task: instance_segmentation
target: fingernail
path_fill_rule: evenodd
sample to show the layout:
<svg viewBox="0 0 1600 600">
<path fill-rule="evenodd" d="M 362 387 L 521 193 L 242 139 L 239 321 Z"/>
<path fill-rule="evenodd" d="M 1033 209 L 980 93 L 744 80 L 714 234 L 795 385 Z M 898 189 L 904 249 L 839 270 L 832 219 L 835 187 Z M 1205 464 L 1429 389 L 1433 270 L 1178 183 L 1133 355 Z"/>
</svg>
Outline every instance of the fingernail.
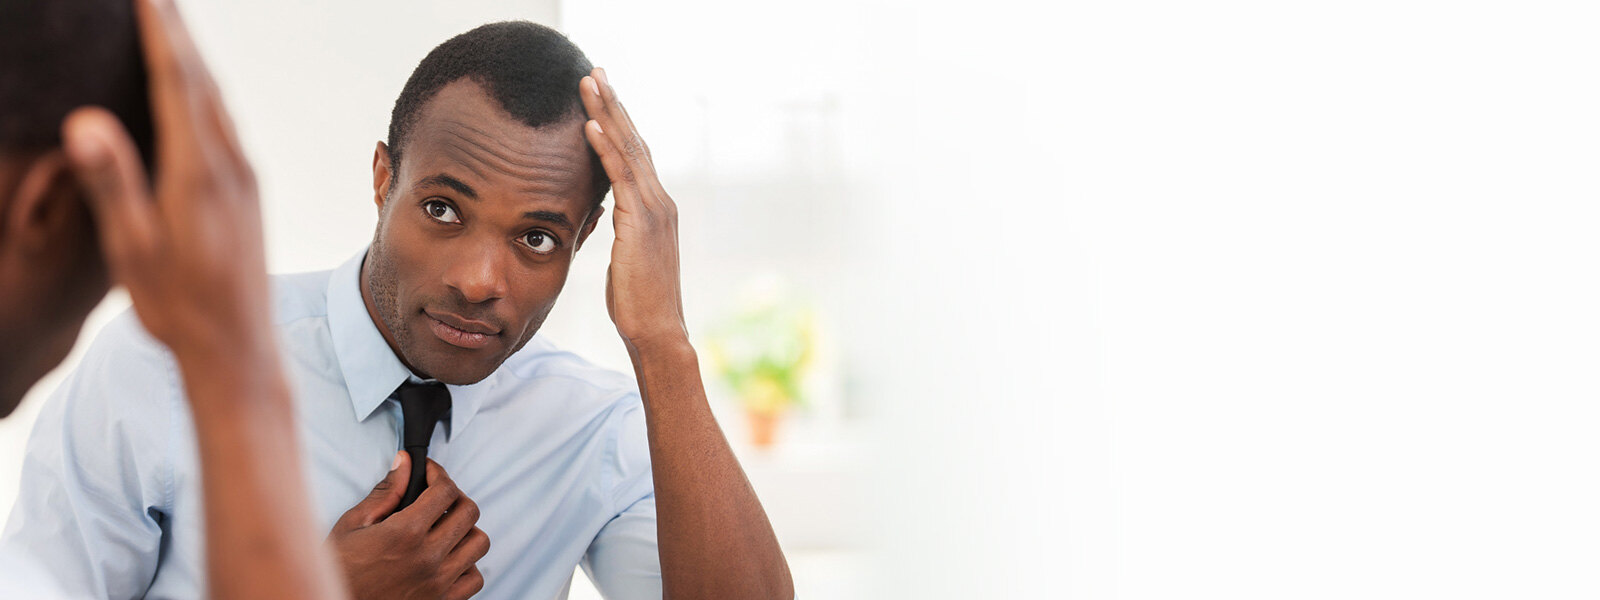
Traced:
<svg viewBox="0 0 1600 600">
<path fill-rule="evenodd" d="M 587 78 L 590 90 L 598 97 L 600 95 L 600 91 L 597 82 L 594 77 L 589 77 Z"/>
<path fill-rule="evenodd" d="M 403 453 L 397 452 L 394 458 L 393 462 L 391 466 L 391 471 L 398 469 L 401 463 L 401 458 Z"/>
<path fill-rule="evenodd" d="M 597 120 L 591 120 L 590 122 L 594 124 L 595 129 L 600 133 L 604 133 L 602 127 Z"/>
<path fill-rule="evenodd" d="M 604 83 L 608 86 L 610 86 L 608 78 L 603 68 L 597 68 L 598 78 L 600 82 Z"/>
</svg>

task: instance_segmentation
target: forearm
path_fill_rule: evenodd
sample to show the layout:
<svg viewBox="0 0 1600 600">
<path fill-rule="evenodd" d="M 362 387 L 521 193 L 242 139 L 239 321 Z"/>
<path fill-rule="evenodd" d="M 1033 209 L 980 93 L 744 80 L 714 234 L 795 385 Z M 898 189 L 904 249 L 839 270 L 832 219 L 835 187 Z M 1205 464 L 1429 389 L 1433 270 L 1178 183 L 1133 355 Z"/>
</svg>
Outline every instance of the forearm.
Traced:
<svg viewBox="0 0 1600 600">
<path fill-rule="evenodd" d="M 659 549 L 665 597 L 672 598 L 794 598 L 793 586 L 788 566 L 762 507 L 710 411 L 700 377 L 697 356 L 687 340 L 673 340 L 665 343 L 629 348 L 644 403 L 656 498 Z"/>
<path fill-rule="evenodd" d="M 344 587 L 313 526 L 289 391 L 275 351 L 268 345 L 252 349 L 234 347 L 221 352 L 193 353 L 179 357 L 198 439 L 204 497 L 210 598 L 287 598 L 344 599 Z"/>
</svg>

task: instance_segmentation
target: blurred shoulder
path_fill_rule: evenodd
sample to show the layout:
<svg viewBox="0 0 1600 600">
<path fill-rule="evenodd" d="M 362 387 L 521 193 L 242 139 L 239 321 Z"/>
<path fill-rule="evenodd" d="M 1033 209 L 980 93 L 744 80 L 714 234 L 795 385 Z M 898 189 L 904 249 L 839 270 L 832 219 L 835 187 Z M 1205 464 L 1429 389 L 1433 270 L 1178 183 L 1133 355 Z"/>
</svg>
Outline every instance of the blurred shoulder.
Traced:
<svg viewBox="0 0 1600 600">
<path fill-rule="evenodd" d="M 333 271 L 329 270 L 273 275 L 270 280 L 273 297 L 274 324 L 283 325 L 307 318 L 326 317 L 328 311 L 327 290 Z"/>
<path fill-rule="evenodd" d="M 122 377 L 142 371 L 160 373 L 175 369 L 175 360 L 165 345 L 151 336 L 139 320 L 136 309 L 129 307 L 113 318 L 95 334 L 78 368 L 78 372 Z M 275 325 L 283 325 L 311 317 L 325 316 L 327 312 L 326 291 L 331 271 L 321 271 L 271 276 L 271 292 L 273 296 L 273 317 Z"/>
<path fill-rule="evenodd" d="M 96 333 L 79 366 L 80 371 L 97 367 L 124 366 L 154 367 L 170 365 L 173 360 L 166 346 L 149 334 L 138 317 L 134 308 L 130 306 L 114 317 Z"/>
</svg>

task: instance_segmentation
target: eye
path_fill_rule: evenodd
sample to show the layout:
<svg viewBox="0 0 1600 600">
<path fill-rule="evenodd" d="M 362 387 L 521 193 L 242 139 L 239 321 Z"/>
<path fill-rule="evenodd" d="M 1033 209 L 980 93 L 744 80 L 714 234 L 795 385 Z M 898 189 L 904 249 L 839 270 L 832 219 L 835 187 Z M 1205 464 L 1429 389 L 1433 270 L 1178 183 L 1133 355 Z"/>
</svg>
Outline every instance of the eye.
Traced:
<svg viewBox="0 0 1600 600">
<path fill-rule="evenodd" d="M 541 254 L 548 254 L 554 252 L 559 244 L 557 239 L 553 236 L 543 231 L 533 231 L 521 236 L 520 241 L 531 248 L 535 252 Z"/>
<path fill-rule="evenodd" d="M 427 200 L 423 205 L 425 212 L 432 218 L 438 221 L 449 223 L 459 223 L 460 219 L 454 208 L 447 203 L 439 200 Z"/>
</svg>

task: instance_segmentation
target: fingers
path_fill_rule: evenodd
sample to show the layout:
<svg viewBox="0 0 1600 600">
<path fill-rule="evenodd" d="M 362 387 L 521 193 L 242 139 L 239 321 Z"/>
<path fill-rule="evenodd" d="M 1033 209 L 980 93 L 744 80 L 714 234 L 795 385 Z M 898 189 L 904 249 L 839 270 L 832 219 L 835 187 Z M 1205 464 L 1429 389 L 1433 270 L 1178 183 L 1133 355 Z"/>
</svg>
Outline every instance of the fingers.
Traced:
<svg viewBox="0 0 1600 600">
<path fill-rule="evenodd" d="M 96 107 L 86 107 L 74 111 L 63 121 L 62 136 L 67 156 L 95 214 L 102 247 L 113 276 L 122 281 L 151 254 L 158 239 L 158 220 L 139 152 L 120 121 L 106 110 Z"/>
<path fill-rule="evenodd" d="M 606 125 L 614 123 L 617 127 L 607 127 L 607 133 L 630 160 L 636 160 L 653 173 L 653 166 L 648 148 L 639 134 L 636 126 L 617 96 L 614 87 L 610 85 L 604 69 L 597 68 L 592 71 L 592 78 L 598 82 L 593 88 L 601 101 L 603 112 L 611 119 Z"/>
<path fill-rule="evenodd" d="M 478 568 L 474 565 L 460 577 L 448 588 L 444 597 L 449 600 L 464 600 L 481 591 L 484 585 L 484 579 Z"/>
<path fill-rule="evenodd" d="M 621 107 L 614 90 L 605 80 L 603 69 L 596 68 L 590 76 L 585 77 L 580 86 L 580 94 L 587 112 L 593 120 L 599 122 L 605 135 L 633 167 L 645 174 L 654 175 L 648 151 L 631 119 Z"/>
<path fill-rule="evenodd" d="M 409 470 L 409 457 L 403 452 L 398 452 L 390 472 L 372 490 L 367 497 L 344 514 L 339 521 L 341 525 L 351 529 L 366 527 L 383 520 L 397 508 L 405 490 L 407 477 Z"/>
<path fill-rule="evenodd" d="M 157 131 L 169 134 L 179 131 L 212 133 L 236 150 L 238 146 L 231 125 L 220 111 L 220 95 L 193 42 L 172 0 L 139 0 L 136 5 L 150 87 L 152 115 Z M 164 144 L 163 152 L 169 151 L 173 144 Z"/>
<path fill-rule="evenodd" d="M 445 573 L 462 573 L 469 570 L 486 555 L 490 548 L 490 541 L 486 533 L 474 526 L 469 532 L 450 552 L 441 568 Z"/>
<path fill-rule="evenodd" d="M 476 502 L 462 494 L 433 528 L 429 535 L 430 541 L 446 548 L 451 548 L 457 545 L 474 527 L 480 516 L 480 510 Z"/>
<path fill-rule="evenodd" d="M 603 166 L 612 184 L 612 193 L 619 213 L 635 212 L 642 207 L 635 172 L 610 140 L 603 132 L 598 122 L 591 120 L 585 124 L 585 136 L 600 158 Z"/>
<path fill-rule="evenodd" d="M 627 168 L 619 172 L 607 167 L 608 175 L 612 175 L 613 187 L 638 187 L 638 197 L 644 207 L 655 208 L 667 205 L 670 201 L 660 183 L 648 148 L 607 80 L 603 69 L 597 68 L 580 82 L 580 95 L 593 124 L 586 127 L 586 134 L 605 164 L 600 145 L 594 138 L 595 133 L 599 132 Z M 624 205 L 619 197 L 619 209 Z"/>
<path fill-rule="evenodd" d="M 406 519 L 410 524 L 425 532 L 431 529 L 457 500 L 462 497 L 462 493 L 437 462 L 428 459 L 426 469 L 426 479 L 428 486 L 413 504 L 396 514 L 398 518 Z"/>
</svg>

